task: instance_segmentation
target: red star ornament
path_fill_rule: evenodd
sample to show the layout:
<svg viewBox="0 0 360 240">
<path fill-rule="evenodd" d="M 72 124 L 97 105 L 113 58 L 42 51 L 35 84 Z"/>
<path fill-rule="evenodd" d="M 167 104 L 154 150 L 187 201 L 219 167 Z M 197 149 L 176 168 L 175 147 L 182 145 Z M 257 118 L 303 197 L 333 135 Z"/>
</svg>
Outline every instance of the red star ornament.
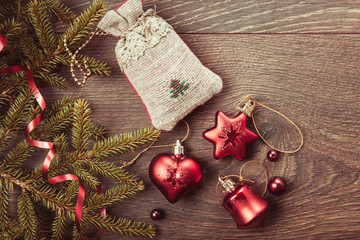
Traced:
<svg viewBox="0 0 360 240">
<path fill-rule="evenodd" d="M 257 135 L 246 128 L 247 114 L 241 113 L 233 118 L 228 117 L 227 115 L 220 111 L 216 112 L 216 126 L 208 130 L 203 133 L 204 138 L 205 138 L 214 144 L 214 158 L 217 159 L 223 158 L 224 156 L 231 155 L 239 160 L 243 160 L 245 156 L 246 148 L 246 144 L 255 141 L 258 137 Z"/>
</svg>

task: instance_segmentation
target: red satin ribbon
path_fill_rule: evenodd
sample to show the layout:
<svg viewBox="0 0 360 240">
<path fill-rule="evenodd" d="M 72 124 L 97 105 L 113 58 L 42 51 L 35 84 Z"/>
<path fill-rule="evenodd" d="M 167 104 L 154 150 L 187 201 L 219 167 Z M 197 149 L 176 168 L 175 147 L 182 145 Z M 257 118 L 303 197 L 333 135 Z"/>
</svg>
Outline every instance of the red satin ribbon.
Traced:
<svg viewBox="0 0 360 240">
<path fill-rule="evenodd" d="M 61 175 L 48 179 L 49 168 L 54 157 L 56 153 L 53 142 L 40 141 L 29 138 L 28 136 L 33 129 L 38 125 L 39 125 L 43 117 L 43 112 L 46 106 L 45 100 L 43 98 L 34 81 L 33 76 L 31 71 L 27 69 L 22 66 L 13 66 L 5 68 L 0 68 L 0 73 L 5 74 L 15 73 L 24 71 L 29 85 L 35 97 L 37 102 L 40 106 L 42 111 L 39 115 L 28 124 L 25 131 L 26 133 L 26 139 L 30 145 L 40 148 L 50 149 L 44 161 L 42 171 L 42 175 L 44 179 L 49 181 L 52 184 L 54 184 L 66 181 L 79 181 L 79 189 L 75 212 L 75 221 L 77 228 L 80 233 L 80 225 L 85 197 L 85 190 L 84 186 L 76 175 L 72 174 L 67 174 Z M 7 41 L 0 33 L 0 52 L 2 51 Z M 106 209 L 102 209 L 100 213 L 104 218 L 106 215 Z M 102 194 L 101 184 L 96 191 L 100 194 Z M 103 231 L 102 228 L 96 237 L 100 235 Z M 87 238 L 83 236 L 81 237 L 88 240 L 93 238 Z"/>
</svg>

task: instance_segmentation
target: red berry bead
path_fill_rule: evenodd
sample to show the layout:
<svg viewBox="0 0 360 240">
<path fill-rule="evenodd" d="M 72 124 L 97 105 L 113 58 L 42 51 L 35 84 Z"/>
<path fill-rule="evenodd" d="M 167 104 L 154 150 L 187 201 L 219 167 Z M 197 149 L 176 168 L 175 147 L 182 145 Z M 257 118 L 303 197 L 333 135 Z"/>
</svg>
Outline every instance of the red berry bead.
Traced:
<svg viewBox="0 0 360 240">
<path fill-rule="evenodd" d="M 276 176 L 274 177 L 273 177 L 269 180 L 268 187 L 269 192 L 275 195 L 277 195 L 281 194 L 285 191 L 287 186 L 286 183 L 283 178 Z"/>
<path fill-rule="evenodd" d="M 267 159 L 270 161 L 276 161 L 279 156 L 279 152 L 278 152 L 274 150 L 270 150 L 267 154 Z"/>
<path fill-rule="evenodd" d="M 176 86 L 174 89 L 175 90 L 177 90 Z"/>
<path fill-rule="evenodd" d="M 163 211 L 162 211 L 158 209 L 155 209 L 151 211 L 150 216 L 153 220 L 158 220 L 164 217 L 164 215 Z"/>
</svg>

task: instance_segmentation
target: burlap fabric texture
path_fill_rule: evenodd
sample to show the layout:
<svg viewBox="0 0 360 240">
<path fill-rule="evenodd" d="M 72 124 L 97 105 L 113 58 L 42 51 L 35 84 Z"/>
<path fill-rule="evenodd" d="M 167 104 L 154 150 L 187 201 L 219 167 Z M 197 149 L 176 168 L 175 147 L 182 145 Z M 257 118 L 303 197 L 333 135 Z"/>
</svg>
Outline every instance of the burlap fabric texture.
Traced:
<svg viewBox="0 0 360 240">
<path fill-rule="evenodd" d="M 142 100 L 147 110 L 151 121 L 154 127 L 161 130 L 170 130 L 175 126 L 177 122 L 183 118 L 199 105 L 203 104 L 215 94 L 220 92 L 222 88 L 222 81 L 220 77 L 202 65 L 198 59 L 168 23 L 160 17 L 156 15 L 154 9 L 149 9 L 144 13 L 141 0 L 128 0 L 119 6 L 118 9 L 107 12 L 97 27 L 119 38 L 118 42 L 115 49 L 116 56 L 121 69 L 128 79 L 134 89 Z"/>
</svg>

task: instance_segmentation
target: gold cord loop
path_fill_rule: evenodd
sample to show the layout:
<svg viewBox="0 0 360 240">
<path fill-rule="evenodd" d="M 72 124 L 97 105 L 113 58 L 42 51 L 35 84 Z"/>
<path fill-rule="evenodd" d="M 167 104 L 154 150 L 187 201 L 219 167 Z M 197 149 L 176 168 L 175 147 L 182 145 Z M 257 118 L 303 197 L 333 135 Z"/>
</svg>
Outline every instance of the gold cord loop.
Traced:
<svg viewBox="0 0 360 240">
<path fill-rule="evenodd" d="M 223 177 L 223 178 L 236 177 L 239 179 L 239 182 L 247 182 L 254 183 L 254 181 L 247 179 L 243 178 L 242 174 L 242 170 L 243 170 L 245 166 L 251 163 L 258 164 L 262 166 L 264 170 L 266 179 L 266 183 L 264 191 L 261 197 L 264 197 L 265 193 L 266 194 L 268 182 L 268 173 L 266 167 L 262 164 L 258 162 L 254 161 L 250 161 L 246 163 L 240 168 L 239 175 L 228 175 Z M 216 185 L 216 193 L 218 201 L 222 204 L 222 201 L 220 200 L 218 188 L 219 186 L 219 180 Z"/>
<path fill-rule="evenodd" d="M 257 162 L 253 160 L 248 162 L 247 162 L 240 168 L 239 175 L 239 179 L 242 179 L 246 181 L 250 181 L 245 179 L 242 176 L 242 172 L 246 165 L 247 166 L 249 164 L 257 164 L 262 166 L 264 170 L 266 181 L 265 188 L 263 192 L 262 197 L 264 197 L 266 193 L 267 189 L 268 181 L 269 177 L 266 167 L 265 168 L 264 164 Z"/>
<path fill-rule="evenodd" d="M 181 143 L 186 140 L 189 135 L 190 131 L 190 129 L 189 124 L 184 120 L 180 120 L 183 122 L 184 122 L 187 128 L 187 130 L 186 134 L 182 140 L 180 140 Z M 153 148 L 167 147 L 171 147 L 175 145 L 175 143 L 173 144 L 161 145 L 153 146 Z"/>
<path fill-rule="evenodd" d="M 300 137 L 300 144 L 296 149 L 292 150 L 285 150 L 279 149 L 273 146 L 267 141 L 265 139 L 260 133 L 254 119 L 252 111 L 251 111 L 249 116 L 253 119 L 252 120 L 253 124 L 256 131 L 265 144 L 269 146 L 270 148 L 279 152 L 286 153 L 294 153 L 300 150 L 303 145 L 304 140 L 303 139 L 303 135 L 299 127 L 291 120 L 283 114 L 278 111 L 267 106 L 257 101 L 248 95 L 241 98 L 237 101 L 234 104 L 237 109 L 241 109 L 245 107 L 246 110 L 246 104 L 242 103 L 246 100 L 248 100 L 249 101 L 251 105 L 259 105 L 282 116 L 284 119 L 294 126 L 299 133 Z"/>
<path fill-rule="evenodd" d="M 170 147 L 176 145 L 174 144 L 164 145 L 160 145 L 154 146 L 159 137 L 159 136 L 153 140 L 149 146 L 144 149 L 134 157 L 131 161 L 127 162 L 123 162 L 121 167 L 119 168 L 121 169 L 134 163 L 141 155 L 147 151 L 152 148 L 166 147 Z M 184 120 L 180 120 L 182 121 L 186 124 L 187 128 L 187 131 L 185 137 L 180 141 L 181 143 L 186 140 L 189 135 L 190 131 L 190 129 L 189 124 Z"/>
<path fill-rule="evenodd" d="M 131 161 L 127 162 L 123 162 L 121 166 L 120 165 L 120 169 L 122 169 L 134 163 L 140 156 L 151 148 L 153 147 L 153 146 L 156 142 L 160 136 L 160 135 L 158 136 L 153 140 L 149 146 L 144 149 L 134 157 Z"/>
</svg>

